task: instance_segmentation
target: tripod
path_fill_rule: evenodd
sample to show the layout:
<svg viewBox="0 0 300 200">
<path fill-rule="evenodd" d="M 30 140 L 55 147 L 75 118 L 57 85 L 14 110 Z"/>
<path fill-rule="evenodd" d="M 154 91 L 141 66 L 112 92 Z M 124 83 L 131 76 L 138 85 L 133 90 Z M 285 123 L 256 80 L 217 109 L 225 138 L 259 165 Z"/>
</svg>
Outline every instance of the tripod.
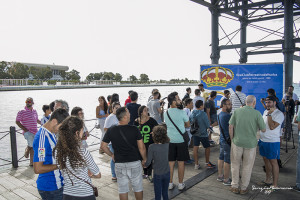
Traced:
<svg viewBox="0 0 300 200">
<path fill-rule="evenodd" d="M 292 117 L 289 109 L 286 109 L 286 114 L 284 122 L 284 138 L 286 142 L 285 145 L 286 143 L 285 147 L 287 149 L 285 150 L 287 154 L 288 152 L 288 148 L 287 146 L 288 139 L 289 141 L 291 136 L 292 138 L 293 145 L 292 149 L 295 149 L 294 140 L 293 132 L 292 121 Z"/>
</svg>

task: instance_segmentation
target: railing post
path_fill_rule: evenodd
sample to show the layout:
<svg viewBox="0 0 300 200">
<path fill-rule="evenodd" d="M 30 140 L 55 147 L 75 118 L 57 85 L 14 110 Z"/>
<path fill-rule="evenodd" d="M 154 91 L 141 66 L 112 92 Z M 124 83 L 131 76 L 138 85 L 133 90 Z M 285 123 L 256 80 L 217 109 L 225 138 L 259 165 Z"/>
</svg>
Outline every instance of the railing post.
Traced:
<svg viewBox="0 0 300 200">
<path fill-rule="evenodd" d="M 10 128 L 10 132 L 11 148 L 12 162 L 12 166 L 15 168 L 19 167 L 18 166 L 18 162 L 17 147 L 16 134 L 16 130 L 14 126 L 11 126 Z"/>
</svg>

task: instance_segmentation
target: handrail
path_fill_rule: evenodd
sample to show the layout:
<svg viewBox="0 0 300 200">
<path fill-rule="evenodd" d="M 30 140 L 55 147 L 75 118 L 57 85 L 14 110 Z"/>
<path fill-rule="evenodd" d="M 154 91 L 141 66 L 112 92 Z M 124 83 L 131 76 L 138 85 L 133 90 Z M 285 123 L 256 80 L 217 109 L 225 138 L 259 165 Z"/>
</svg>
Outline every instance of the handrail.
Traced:
<svg viewBox="0 0 300 200">
<path fill-rule="evenodd" d="M 18 159 L 17 142 L 16 136 L 17 134 L 15 133 L 23 134 L 22 131 L 22 129 L 17 129 L 13 126 L 11 126 L 9 131 L 4 131 L 0 132 L 0 134 L 5 134 L 0 139 L 1 140 L 7 136 L 10 135 L 11 151 L 11 161 L 3 158 L 0 158 L 1 161 L 4 161 L 8 163 L 1 164 L 0 167 L 12 164 L 14 168 L 17 168 L 18 166 L 18 162 L 22 162 L 30 160 L 28 159 L 22 159 L 24 158 L 24 154 L 21 158 Z M 95 130 L 96 126 L 94 126 L 89 132 L 92 137 L 99 139 L 99 141 L 101 140 L 101 138 L 91 133 L 92 132 Z M 94 141 L 90 144 L 87 145 L 90 147 L 95 146 L 100 144 L 100 142 L 94 143 Z M 98 119 L 87 119 L 89 120 L 84 120 L 85 122 L 89 122 L 97 120 Z M 39 126 L 38 128 L 40 128 Z"/>
</svg>

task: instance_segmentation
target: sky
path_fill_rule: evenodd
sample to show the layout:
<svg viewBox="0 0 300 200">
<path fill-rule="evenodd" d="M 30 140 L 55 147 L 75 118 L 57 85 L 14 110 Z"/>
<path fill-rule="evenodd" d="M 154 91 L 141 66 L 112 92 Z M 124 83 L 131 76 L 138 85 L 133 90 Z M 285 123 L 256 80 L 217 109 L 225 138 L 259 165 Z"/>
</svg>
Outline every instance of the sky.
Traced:
<svg viewBox="0 0 300 200">
<path fill-rule="evenodd" d="M 0 16 L 0 29 L 1 37 L 0 60 L 31 63 L 52 64 L 69 66 L 70 70 L 74 69 L 79 71 L 83 80 L 89 73 L 104 72 L 122 73 L 124 81 L 131 75 L 139 76 L 142 72 L 147 74 L 151 80 L 168 80 L 174 78 L 187 78 L 193 80 L 200 80 L 200 64 L 211 64 L 210 56 L 211 52 L 211 15 L 207 8 L 189 0 L 62 0 L 41 1 L 37 0 L 0 0 L 1 9 Z M 283 54 L 271 54 L 259 56 L 248 56 L 248 63 L 283 62 Z M 238 63 L 239 55 L 233 50 L 221 51 L 220 64 Z M 226 19 L 220 19 L 221 27 L 229 33 L 237 28 L 239 24 Z M 256 41 L 265 35 L 249 28 L 248 41 Z M 300 64 L 294 60 L 294 82 L 299 82 Z M 267 21 L 269 27 L 283 26 L 282 20 Z M 225 35 L 220 28 L 220 39 Z M 222 39 L 221 43 L 228 42 Z"/>
</svg>

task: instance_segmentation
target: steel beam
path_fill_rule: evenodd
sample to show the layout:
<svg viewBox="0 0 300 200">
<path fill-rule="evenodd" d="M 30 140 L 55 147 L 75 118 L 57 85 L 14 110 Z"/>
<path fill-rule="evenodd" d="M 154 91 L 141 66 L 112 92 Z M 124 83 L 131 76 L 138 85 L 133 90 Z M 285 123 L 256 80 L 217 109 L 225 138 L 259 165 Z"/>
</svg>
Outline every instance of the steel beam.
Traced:
<svg viewBox="0 0 300 200">
<path fill-rule="evenodd" d="M 252 19 L 248 20 L 248 23 L 258 22 L 270 20 L 279 19 L 284 17 L 284 14 L 282 14 L 273 16 L 259 18 L 255 19 Z M 294 12 L 294 16 L 299 16 L 300 14 L 300 12 Z"/>
<path fill-rule="evenodd" d="M 284 3 L 284 38 L 283 49 L 285 68 L 285 89 L 289 88 L 287 87 L 293 84 L 293 68 L 294 50 L 295 44 L 293 38 L 293 8 L 294 0 L 285 0 Z"/>
<path fill-rule="evenodd" d="M 210 8 L 211 14 L 211 50 L 212 52 L 210 56 L 212 65 L 213 64 L 218 64 L 219 62 L 220 55 L 219 44 L 219 14 L 218 10 L 214 8 Z M 211 4 L 216 5 L 214 4 L 218 1 L 216 0 L 211 0 Z"/>
<path fill-rule="evenodd" d="M 298 61 L 300 61 L 300 56 L 293 55 L 293 60 Z"/>
<path fill-rule="evenodd" d="M 203 0 L 190 0 L 201 5 L 205 6 L 209 8 L 213 7 L 215 6 Z"/>
<path fill-rule="evenodd" d="M 282 49 L 277 49 L 279 50 L 273 50 L 259 51 L 247 52 L 247 55 L 256 55 L 265 54 L 278 53 L 282 53 Z"/>
<path fill-rule="evenodd" d="M 261 46 L 266 46 L 270 45 L 283 44 L 283 40 L 275 40 L 271 41 L 258 42 L 250 43 L 241 44 L 229 45 L 223 45 L 218 48 L 221 50 L 229 49 L 242 48 L 252 47 Z"/>
<path fill-rule="evenodd" d="M 228 8 L 223 8 L 219 9 L 220 13 L 225 13 L 227 12 L 239 10 L 246 9 L 254 8 L 255 7 L 268 5 L 276 3 L 280 3 L 283 1 L 281 0 L 268 0 L 264 1 L 253 3 L 246 5 L 239 6 Z M 289 1 L 291 0 L 287 0 Z"/>
<path fill-rule="evenodd" d="M 240 44 L 246 44 L 247 37 L 247 26 L 248 24 L 246 19 L 245 19 L 248 14 L 248 10 L 247 9 L 243 9 L 242 11 L 242 15 L 243 19 L 241 20 L 240 21 Z M 247 48 L 245 47 L 241 47 L 240 50 L 240 57 L 239 62 L 242 63 L 247 63 L 247 56 L 246 52 Z M 245 7 L 248 3 L 248 0 L 243 0 L 242 3 Z"/>
</svg>

